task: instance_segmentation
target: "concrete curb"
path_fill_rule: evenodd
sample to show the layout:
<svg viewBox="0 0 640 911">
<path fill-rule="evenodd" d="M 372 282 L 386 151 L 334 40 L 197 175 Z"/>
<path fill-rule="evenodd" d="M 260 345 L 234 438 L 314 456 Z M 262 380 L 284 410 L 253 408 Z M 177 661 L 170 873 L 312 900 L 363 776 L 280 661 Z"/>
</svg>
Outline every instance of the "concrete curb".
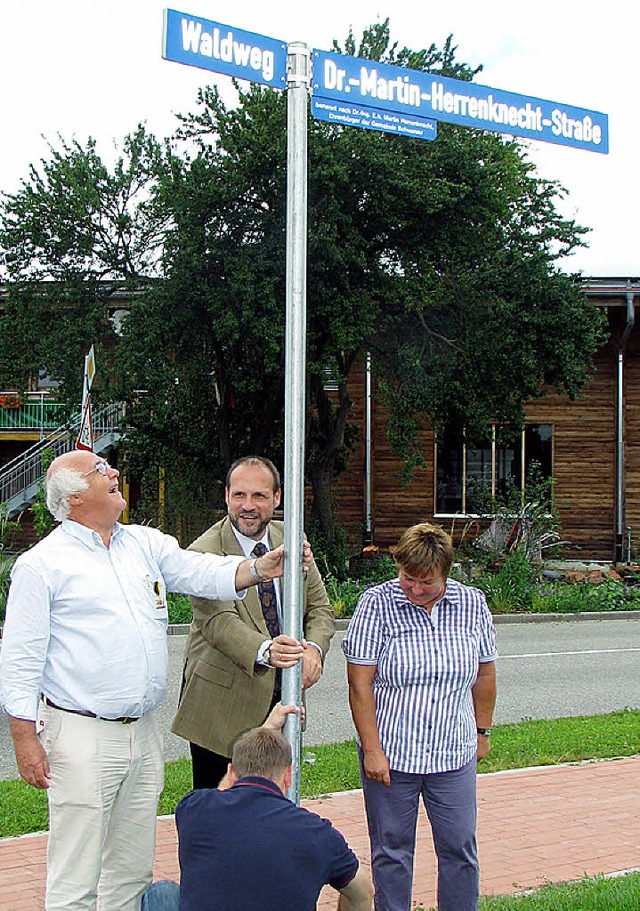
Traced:
<svg viewBox="0 0 640 911">
<path fill-rule="evenodd" d="M 629 611 L 616 611 L 584 612 L 568 614 L 562 613 L 552 613 L 526 614 L 522 613 L 493 615 L 494 623 L 498 624 L 505 623 L 530 623 L 553 622 L 570 622 L 592 620 L 625 619 L 640 620 L 640 610 L 631 610 Z"/>
<path fill-rule="evenodd" d="M 518 613 L 493 615 L 495 625 L 510 623 L 576 622 L 591 620 L 633 619 L 640 620 L 640 610 L 633 611 L 587 612 L 568 614 L 559 613 L 547 614 L 530 614 Z M 168 626 L 167 635 L 186 635 L 189 630 L 189 624 L 176 624 Z M 336 630 L 343 631 L 349 627 L 350 618 L 336 619 Z"/>
<path fill-rule="evenodd" d="M 512 623 L 575 622 L 593 620 L 601 621 L 605 620 L 624 619 L 640 620 L 640 610 L 633 611 L 599 612 L 586 612 L 571 614 L 509 614 L 493 615 L 494 623 L 498 625 Z M 187 636 L 191 624 L 170 624 L 167 629 L 167 635 Z M 336 620 L 336 631 L 344 631 L 349 627 L 350 618 Z M 2 639 L 2 630 L 0 626 L 0 642 Z"/>
</svg>

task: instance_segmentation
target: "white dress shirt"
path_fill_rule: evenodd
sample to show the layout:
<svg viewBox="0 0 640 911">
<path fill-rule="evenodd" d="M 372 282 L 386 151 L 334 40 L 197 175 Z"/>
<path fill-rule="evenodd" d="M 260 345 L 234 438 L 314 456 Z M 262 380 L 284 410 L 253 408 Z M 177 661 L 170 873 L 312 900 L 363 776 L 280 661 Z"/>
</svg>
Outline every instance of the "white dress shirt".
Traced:
<svg viewBox="0 0 640 911">
<path fill-rule="evenodd" d="M 150 527 L 115 525 L 108 549 L 97 532 L 67 519 L 36 546 L 18 558 L 12 570 L 0 659 L 0 701 L 8 715 L 34 721 L 41 692 L 59 707 L 90 712 L 105 718 L 141 715 L 156 707 L 166 696 L 167 658 L 167 590 L 215 600 L 232 600 L 244 594 L 235 590 L 235 574 L 242 557 L 205 554 L 181 550 L 176 539 Z"/>
<path fill-rule="evenodd" d="M 272 550 L 267 530 L 261 539 L 257 541 L 244 535 L 232 524 L 232 529 L 237 540 L 243 552 L 247 558 L 253 557 L 253 551 L 257 544 L 263 543 L 268 551 Z M 266 639 L 261 644 L 258 650 L 255 663 L 265 666 L 271 666 L 266 654 L 272 643 L 273 639 Z M 281 631 L 284 627 L 279 579 L 273 579 L 276 600 L 277 616 Z M 322 659 L 323 655 L 322 650 L 318 644 L 309 640 L 306 645 L 311 645 L 316 648 Z"/>
<path fill-rule="evenodd" d="M 253 558 L 253 551 L 257 544 L 262 543 L 268 551 L 272 550 L 267 530 L 261 539 L 257 541 L 244 535 L 232 524 L 232 530 L 246 558 Z M 256 656 L 255 663 L 265 666 L 270 666 L 270 661 L 266 658 L 266 654 L 272 643 L 272 639 L 266 639 L 261 643 Z M 283 623 L 279 583 L 278 578 L 273 580 L 276 602 L 276 606 L 279 625 L 282 631 Z"/>
</svg>

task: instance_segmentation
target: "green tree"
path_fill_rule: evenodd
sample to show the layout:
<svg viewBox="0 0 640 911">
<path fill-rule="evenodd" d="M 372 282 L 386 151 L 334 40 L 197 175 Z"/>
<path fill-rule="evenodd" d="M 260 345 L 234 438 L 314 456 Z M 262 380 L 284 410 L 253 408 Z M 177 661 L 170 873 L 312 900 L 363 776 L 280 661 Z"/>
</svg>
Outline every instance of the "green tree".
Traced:
<svg viewBox="0 0 640 911">
<path fill-rule="evenodd" d="M 47 506 L 46 500 L 45 479 L 48 469 L 54 459 L 54 451 L 48 447 L 42 451 L 41 460 L 41 465 L 43 474 L 38 486 L 36 498 L 30 507 L 30 511 L 33 517 L 33 526 L 39 540 L 45 537 L 54 528 L 54 520 Z"/>
<path fill-rule="evenodd" d="M 122 152 L 111 169 L 102 161 L 91 138 L 84 147 L 75 140 L 50 146 L 50 157 L 31 167 L 16 194 L 3 194 L 0 206 L 0 265 L 9 290 L 0 318 L 0 387 L 26 389 L 31 378 L 41 370 L 62 383 L 61 394 L 73 402 L 79 399 L 82 376 L 82 357 L 93 342 L 97 347 L 114 344 L 114 330 L 109 317 L 109 298 L 117 288 L 140 288 L 158 274 L 167 213 L 158 207 L 154 190 L 166 157 L 163 147 L 141 127 L 122 142 Z"/>
<path fill-rule="evenodd" d="M 203 143 L 195 161 L 173 161 L 160 190 L 172 221 L 165 245 L 164 281 L 132 304 L 117 354 L 117 372 L 122 396 L 133 403 L 128 412 L 132 452 L 140 465 L 159 461 L 166 468 L 167 502 L 191 500 L 192 510 L 207 519 L 213 505 L 223 503 L 222 480 L 231 461 L 242 452 L 266 453 L 280 462 L 282 452 L 284 296 L 284 173 L 272 177 L 263 156 L 279 146 L 278 159 L 286 155 L 286 135 L 270 138 L 237 127 L 238 113 L 229 111 L 225 153 L 208 150 Z M 281 96 L 266 92 L 260 107 L 281 109 Z M 274 120 L 260 121 L 260 130 L 269 129 Z M 218 99 L 215 91 L 207 89 L 207 97 Z M 242 145 L 234 149 L 235 134 Z"/>
<path fill-rule="evenodd" d="M 10 583 L 10 575 L 13 562 L 13 557 L 9 557 L 5 554 L 6 546 L 10 541 L 13 534 L 20 529 L 19 521 L 11 520 L 8 517 L 8 506 L 4 503 L 0 503 L 0 626 L 4 623 L 6 600 Z"/>
<path fill-rule="evenodd" d="M 344 464 L 350 438 L 351 401 L 346 382 L 367 351 L 371 351 L 379 389 L 389 405 L 391 440 L 410 468 L 420 460 L 415 431 L 423 421 L 466 428 L 468 439 L 484 430 L 487 419 L 517 425 L 522 421 L 523 403 L 549 385 L 578 395 L 600 339 L 600 315 L 588 306 L 575 276 L 563 275 L 556 262 L 582 242 L 585 229 L 559 215 L 555 206 L 563 191 L 557 184 L 538 178 L 521 145 L 493 134 L 441 123 L 435 143 L 334 126 L 309 119 L 308 351 L 307 475 L 313 490 L 313 516 L 330 546 L 334 538 L 331 481 Z M 140 466 L 162 464 L 176 485 L 199 491 L 206 500 L 221 496 L 221 481 L 232 458 L 247 451 L 266 453 L 279 460 L 283 445 L 286 164 L 286 97 L 280 93 L 252 85 L 230 109 L 211 86 L 199 92 L 196 112 L 184 115 L 178 136 L 196 148 L 192 158 L 171 156 L 157 147 L 157 167 L 150 168 L 152 212 L 162 238 L 161 282 L 134 300 L 117 352 L 115 393 L 130 401 L 131 451 Z M 415 51 L 392 44 L 388 21 L 367 29 L 359 46 L 350 33 L 343 52 L 468 80 L 477 73 L 456 59 L 452 42 Z"/>
<path fill-rule="evenodd" d="M 557 184 L 539 179 L 519 144 L 488 133 L 441 124 L 434 144 L 309 121 L 308 364 L 307 471 L 313 490 L 313 514 L 329 544 L 334 539 L 331 482 L 344 463 L 352 404 L 346 384 L 355 364 L 370 350 L 381 390 L 390 408 L 390 437 L 409 468 L 420 459 L 415 432 L 423 420 L 466 427 L 468 438 L 484 432 L 488 419 L 517 426 L 522 421 L 523 403 L 550 384 L 574 396 L 580 391 L 599 340 L 600 315 L 588 306 L 575 277 L 562 274 L 555 262 L 582 242 L 585 229 L 559 215 L 555 206 L 563 191 Z M 285 270 L 286 98 L 254 85 L 229 109 L 213 87 L 200 92 L 197 112 L 183 116 L 181 136 L 197 143 L 199 155 L 189 166 L 172 170 L 167 190 L 174 226 L 167 252 L 167 280 L 156 296 L 153 319 L 159 316 L 162 335 L 154 346 L 156 366 L 170 372 L 157 387 L 182 415 L 185 397 L 192 407 L 188 423 L 209 445 L 194 444 L 201 452 L 217 450 L 221 470 L 241 451 L 278 453 L 282 427 Z M 392 44 L 387 21 L 366 31 L 357 54 L 468 80 L 476 74 L 456 59 L 452 43 L 415 52 Z M 128 329 L 140 339 L 149 336 L 143 305 Z M 357 45 L 351 34 L 343 50 L 354 54 Z M 327 378 L 333 380 L 338 391 L 327 392 Z M 196 386 L 185 379 L 190 370 Z"/>
</svg>

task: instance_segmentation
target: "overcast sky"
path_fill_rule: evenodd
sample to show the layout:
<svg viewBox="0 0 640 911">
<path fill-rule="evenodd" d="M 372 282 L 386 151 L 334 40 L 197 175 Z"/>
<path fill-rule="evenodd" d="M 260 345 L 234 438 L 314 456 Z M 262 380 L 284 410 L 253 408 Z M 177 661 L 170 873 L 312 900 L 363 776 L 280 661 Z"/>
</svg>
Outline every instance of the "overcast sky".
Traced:
<svg viewBox="0 0 640 911">
<path fill-rule="evenodd" d="M 171 135 L 177 124 L 174 113 L 194 110 L 197 87 L 215 81 L 231 99 L 230 78 L 161 59 L 162 12 L 165 6 L 287 42 L 298 40 L 320 50 L 330 50 L 333 37 L 343 41 L 352 26 L 357 39 L 368 24 L 389 17 L 393 39 L 414 49 L 441 44 L 453 32 L 458 59 L 485 69 L 476 80 L 492 87 L 569 104 L 609 114 L 609 155 L 537 142 L 528 143 L 528 153 L 543 177 L 558 180 L 569 192 L 561 210 L 592 229 L 588 247 L 567 260 L 565 268 L 592 276 L 640 276 L 637 227 L 640 216 L 638 78 L 637 27 L 628 0 L 611 0 L 596 11 L 576 0 L 544 0 L 520 5 L 511 0 L 452 0 L 436 5 L 407 0 L 325 0 L 290 3 L 249 0 L 235 4 L 182 0 L 167 4 L 157 0 L 2 0 L 0 7 L 0 113 L 3 133 L 0 148 L 0 191 L 16 191 L 30 164 L 47 155 L 46 140 L 95 137 L 101 155 L 111 161 L 113 145 L 143 121 L 159 137 Z"/>
</svg>

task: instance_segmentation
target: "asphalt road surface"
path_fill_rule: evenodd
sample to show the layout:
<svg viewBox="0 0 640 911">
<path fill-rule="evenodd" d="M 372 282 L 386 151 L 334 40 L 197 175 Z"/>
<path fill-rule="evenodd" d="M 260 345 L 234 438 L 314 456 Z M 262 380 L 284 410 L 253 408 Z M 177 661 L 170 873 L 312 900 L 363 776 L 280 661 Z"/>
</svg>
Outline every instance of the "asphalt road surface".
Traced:
<svg viewBox="0 0 640 911">
<path fill-rule="evenodd" d="M 499 623 L 496 628 L 500 657 L 498 663 L 498 700 L 494 723 L 514 722 L 527 718 L 548 718 L 605 713 L 627 707 L 640 709 L 640 617 L 584 621 Z M 345 663 L 340 646 L 344 632 L 337 631 L 326 661 L 324 675 L 308 694 L 308 723 L 304 741 L 305 747 L 323 743 L 344 741 L 355 736 L 348 705 Z M 168 637 L 170 661 L 169 692 L 163 711 L 163 726 L 166 731 L 166 759 L 174 759 L 188 755 L 187 744 L 169 731 L 178 695 L 185 638 L 180 635 Z M 7 719 L 0 716 L 0 779 L 16 778 L 17 774 Z"/>
</svg>

